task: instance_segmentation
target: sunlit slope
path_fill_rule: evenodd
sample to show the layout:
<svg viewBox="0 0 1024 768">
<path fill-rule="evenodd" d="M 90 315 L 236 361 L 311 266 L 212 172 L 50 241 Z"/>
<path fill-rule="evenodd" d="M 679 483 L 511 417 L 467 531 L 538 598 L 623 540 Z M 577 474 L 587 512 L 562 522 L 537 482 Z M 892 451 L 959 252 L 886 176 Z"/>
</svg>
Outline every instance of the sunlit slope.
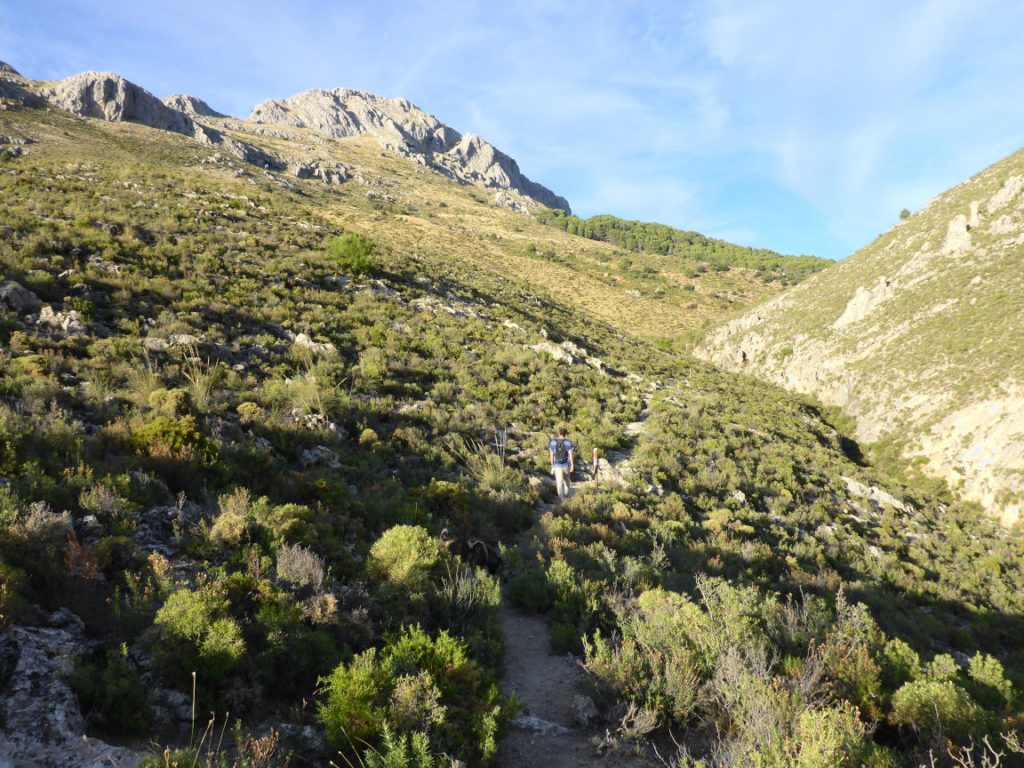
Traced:
<svg viewBox="0 0 1024 768">
<path fill-rule="evenodd" d="M 922 457 L 926 467 L 1009 523 L 1020 516 L 1024 483 L 1024 155 L 1019 151 L 931 201 L 926 207 L 839 264 L 706 335 L 697 353 L 725 368 L 745 371 L 839 405 L 857 419 L 860 440 L 894 439 L 904 446 L 906 457 Z"/>
</svg>

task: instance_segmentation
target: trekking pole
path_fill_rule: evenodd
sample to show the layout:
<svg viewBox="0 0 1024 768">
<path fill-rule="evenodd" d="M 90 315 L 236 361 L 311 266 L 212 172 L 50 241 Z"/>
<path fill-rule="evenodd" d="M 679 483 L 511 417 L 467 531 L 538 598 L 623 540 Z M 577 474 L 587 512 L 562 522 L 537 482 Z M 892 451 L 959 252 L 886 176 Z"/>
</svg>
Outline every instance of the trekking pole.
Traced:
<svg viewBox="0 0 1024 768">
<path fill-rule="evenodd" d="M 593 478 L 595 487 L 599 487 L 598 470 L 599 470 L 598 455 L 598 448 L 594 446 L 593 451 Z"/>
</svg>

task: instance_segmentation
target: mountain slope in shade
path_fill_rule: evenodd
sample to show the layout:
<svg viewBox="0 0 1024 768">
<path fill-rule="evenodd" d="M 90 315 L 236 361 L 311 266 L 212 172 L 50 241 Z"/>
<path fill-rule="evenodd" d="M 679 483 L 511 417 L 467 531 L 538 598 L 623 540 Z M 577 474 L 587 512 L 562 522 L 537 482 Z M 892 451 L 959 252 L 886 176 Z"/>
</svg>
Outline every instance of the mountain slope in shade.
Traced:
<svg viewBox="0 0 1024 768">
<path fill-rule="evenodd" d="M 895 440 L 905 456 L 1009 524 L 1020 518 L 1024 483 L 1024 149 L 932 200 L 926 207 L 844 261 L 706 335 L 696 353 L 726 369 L 745 372 L 816 396 L 857 418 L 857 437 L 863 441 Z"/>
</svg>

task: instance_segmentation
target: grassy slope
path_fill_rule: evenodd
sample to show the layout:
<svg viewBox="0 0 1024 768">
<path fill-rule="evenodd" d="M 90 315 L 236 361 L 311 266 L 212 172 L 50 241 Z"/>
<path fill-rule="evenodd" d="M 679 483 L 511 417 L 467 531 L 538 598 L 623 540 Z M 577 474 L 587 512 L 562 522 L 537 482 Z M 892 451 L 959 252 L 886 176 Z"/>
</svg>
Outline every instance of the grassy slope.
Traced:
<svg viewBox="0 0 1024 768">
<path fill-rule="evenodd" d="M 391 648 L 382 634 L 407 621 L 460 636 L 483 667 L 494 665 L 501 643 L 484 595 L 475 612 L 455 611 L 438 576 L 407 594 L 360 564 L 382 532 L 394 524 L 451 525 L 475 535 L 510 538 L 527 528 L 537 493 L 527 481 L 545 470 L 545 436 L 559 419 L 571 423 L 582 453 L 630 449 L 636 474 L 630 488 L 581 493 L 560 517 L 545 517 L 539 537 L 511 559 L 515 599 L 554 616 L 560 646 L 582 651 L 580 636 L 627 630 L 639 594 L 659 586 L 707 600 L 706 573 L 755 590 L 742 637 L 761 637 L 774 660 L 755 679 L 788 691 L 819 642 L 838 654 L 812 711 L 851 700 L 908 751 L 932 736 L 894 714 L 891 701 L 898 685 L 925 672 L 896 671 L 887 640 L 902 638 L 927 662 L 941 652 L 994 653 L 1014 677 L 1020 675 L 1021 542 L 958 506 L 908 487 L 846 457 L 841 436 L 816 407 L 747 378 L 726 375 L 645 342 L 687 331 L 733 307 L 721 292 L 745 303 L 770 289 L 741 273 L 702 275 L 694 292 L 676 290 L 686 276 L 604 278 L 615 250 L 568 236 L 486 203 L 482 192 L 457 186 L 358 141 L 330 145 L 362 177 L 336 188 L 262 172 L 232 161 L 202 163 L 213 151 L 139 126 L 100 124 L 37 111 L 8 111 L 0 133 L 31 136 L 31 153 L 0 167 L 5 223 L 15 234 L 0 240 L 3 276 L 33 289 L 46 304 L 91 318 L 88 335 L 67 340 L 36 335 L 15 316 L 3 319 L 3 502 L 4 619 L 16 620 L 19 601 L 54 607 L 74 597 L 92 632 L 155 652 L 171 685 L 182 654 L 157 612 L 172 593 L 210 589 L 227 597 L 226 617 L 240 628 L 249 656 L 211 674 L 210 701 L 238 704 L 240 689 L 266 692 L 247 700 L 249 722 L 313 696 L 316 677 L 369 646 Z M 688 714 L 644 698 L 658 686 L 623 689 L 599 654 L 590 661 L 609 722 L 630 701 L 677 725 L 713 722 L 749 746 L 758 735 L 741 708 L 703 704 Z M 189 500 L 195 517 L 179 541 L 184 573 L 206 571 L 210 583 L 165 575 L 131 541 L 147 508 Z M 324 252 L 333 234 L 357 230 L 379 244 L 377 278 L 346 284 Z M 299 543 L 331 568 L 320 609 L 274 574 L 284 546 Z M 68 570 L 66 536 L 52 534 L 45 507 L 99 517 L 101 538 L 75 556 L 90 567 Z M 851 646 L 835 638 L 844 626 L 835 591 L 845 583 L 847 595 L 867 603 L 883 631 Z M 787 596 L 821 596 L 818 613 L 788 635 L 775 622 Z M 541 348 L 568 339 L 603 361 L 605 373 L 583 363 L 560 364 Z M 283 328 L 334 345 L 338 353 L 318 356 L 288 342 Z M 712 693 L 726 655 L 692 670 Z M 302 453 L 321 445 L 336 453 L 338 466 L 309 465 Z M 498 425 L 508 425 L 505 461 L 487 449 Z M 889 488 L 891 500 L 873 506 L 857 484 Z M 122 569 L 127 561 L 150 582 L 146 599 Z M 795 739 L 800 706 L 787 699 L 796 719 L 779 725 L 782 739 Z M 646 415 L 646 428 L 633 446 L 622 427 Z M 1016 713 L 1016 696 L 988 707 L 995 717 Z M 661 298 L 626 294 L 625 286 L 665 291 Z M 112 585 L 120 589 L 117 622 L 108 614 Z M 977 691 L 966 671 L 953 672 L 957 685 Z M 301 670 L 283 671 L 292 656 L 311 660 Z M 448 731 L 439 730 L 435 745 L 453 749 Z M 266 503 L 238 501 L 239 487 Z"/>
</svg>

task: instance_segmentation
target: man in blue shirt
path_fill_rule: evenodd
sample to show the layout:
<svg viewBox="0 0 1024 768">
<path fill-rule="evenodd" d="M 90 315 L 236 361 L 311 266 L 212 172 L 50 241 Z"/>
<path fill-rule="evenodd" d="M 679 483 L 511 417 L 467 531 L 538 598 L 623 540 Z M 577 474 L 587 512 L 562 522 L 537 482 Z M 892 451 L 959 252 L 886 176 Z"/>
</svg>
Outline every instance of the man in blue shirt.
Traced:
<svg viewBox="0 0 1024 768">
<path fill-rule="evenodd" d="M 555 479 L 557 492 L 560 500 L 568 498 L 570 491 L 571 474 L 574 470 L 574 447 L 571 441 L 566 438 L 567 429 L 564 425 L 558 427 L 558 437 L 550 442 L 549 449 L 551 456 L 552 469 Z"/>
</svg>

